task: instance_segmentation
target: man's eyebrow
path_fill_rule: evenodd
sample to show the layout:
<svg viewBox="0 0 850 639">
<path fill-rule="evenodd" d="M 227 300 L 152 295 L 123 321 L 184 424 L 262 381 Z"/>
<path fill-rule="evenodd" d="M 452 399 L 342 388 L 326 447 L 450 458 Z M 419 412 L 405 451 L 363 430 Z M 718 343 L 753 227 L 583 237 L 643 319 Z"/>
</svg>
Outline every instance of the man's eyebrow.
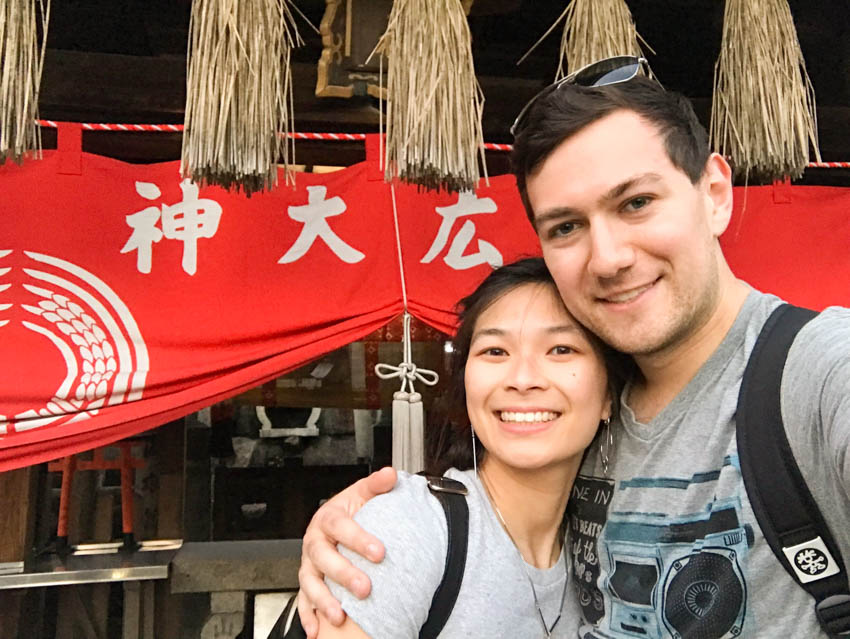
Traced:
<svg viewBox="0 0 850 639">
<path fill-rule="evenodd" d="M 533 220 L 533 225 L 536 230 L 546 223 L 564 218 L 577 216 L 580 214 L 578 209 L 571 207 L 564 206 L 553 208 L 538 216 L 535 216 Z"/>
<path fill-rule="evenodd" d="M 657 182 L 663 179 L 661 175 L 653 172 L 647 172 L 630 177 L 613 187 L 601 197 L 599 201 L 603 203 L 618 199 L 627 191 L 635 187 L 648 182 Z"/>
</svg>

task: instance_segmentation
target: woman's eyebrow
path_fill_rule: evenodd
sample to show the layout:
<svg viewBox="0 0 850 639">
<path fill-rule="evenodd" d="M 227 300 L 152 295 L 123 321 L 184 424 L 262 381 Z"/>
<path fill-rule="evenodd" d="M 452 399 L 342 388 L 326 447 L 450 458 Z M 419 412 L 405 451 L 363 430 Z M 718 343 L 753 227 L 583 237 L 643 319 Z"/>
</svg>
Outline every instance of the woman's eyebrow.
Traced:
<svg viewBox="0 0 850 639">
<path fill-rule="evenodd" d="M 481 337 L 488 336 L 495 336 L 500 337 L 506 335 L 507 332 L 503 329 L 493 327 L 489 328 L 485 328 L 477 330 L 474 332 L 470 341 L 472 343 L 477 339 Z"/>
<path fill-rule="evenodd" d="M 582 334 L 578 327 L 572 324 L 566 324 L 562 325 L 557 325 L 546 328 L 546 332 L 554 334 L 569 333 L 577 333 Z"/>
</svg>

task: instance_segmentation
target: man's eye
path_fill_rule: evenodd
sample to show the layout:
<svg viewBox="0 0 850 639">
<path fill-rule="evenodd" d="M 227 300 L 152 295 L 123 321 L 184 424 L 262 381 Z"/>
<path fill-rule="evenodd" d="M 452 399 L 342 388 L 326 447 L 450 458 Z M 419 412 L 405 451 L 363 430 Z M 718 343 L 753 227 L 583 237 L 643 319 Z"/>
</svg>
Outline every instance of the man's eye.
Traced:
<svg viewBox="0 0 850 639">
<path fill-rule="evenodd" d="M 568 235 L 574 231 L 577 225 L 573 222 L 563 222 L 553 227 L 550 231 L 550 237 L 563 237 Z"/>
<path fill-rule="evenodd" d="M 639 196 L 629 200 L 626 204 L 624 208 L 634 211 L 641 209 L 648 205 L 652 200 L 652 198 L 645 196 Z"/>
</svg>

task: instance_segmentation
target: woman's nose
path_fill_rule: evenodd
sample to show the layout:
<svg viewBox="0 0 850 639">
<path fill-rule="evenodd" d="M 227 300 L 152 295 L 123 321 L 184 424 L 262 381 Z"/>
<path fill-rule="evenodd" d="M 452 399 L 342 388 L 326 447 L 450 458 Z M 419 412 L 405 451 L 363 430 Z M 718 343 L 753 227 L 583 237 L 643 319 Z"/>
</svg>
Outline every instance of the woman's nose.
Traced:
<svg viewBox="0 0 850 639">
<path fill-rule="evenodd" d="M 513 389 L 523 392 L 537 388 L 545 388 L 548 384 L 546 378 L 541 369 L 540 363 L 537 358 L 530 354 L 515 355 L 509 368 L 506 380 L 506 386 Z"/>
</svg>

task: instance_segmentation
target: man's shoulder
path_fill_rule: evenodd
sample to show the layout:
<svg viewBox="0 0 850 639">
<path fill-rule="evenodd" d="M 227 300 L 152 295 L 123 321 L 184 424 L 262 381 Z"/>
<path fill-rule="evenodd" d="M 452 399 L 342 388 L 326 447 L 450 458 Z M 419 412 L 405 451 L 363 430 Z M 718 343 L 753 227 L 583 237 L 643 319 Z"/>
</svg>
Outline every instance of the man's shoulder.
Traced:
<svg viewBox="0 0 850 639">
<path fill-rule="evenodd" d="M 850 307 L 830 306 L 825 309 L 803 327 L 795 340 L 790 357 L 817 357 L 819 353 L 811 347 L 821 346 L 830 352 L 848 348 L 848 342 L 833 343 L 837 338 L 850 334 Z M 749 310 L 747 323 L 750 330 L 759 333 L 770 315 L 777 307 L 788 302 L 772 294 L 762 292 L 754 289 L 750 295 L 744 310 Z"/>
<path fill-rule="evenodd" d="M 850 358 L 850 308 L 834 306 L 826 308 L 802 328 L 796 338 L 789 352 L 788 361 L 789 366 L 800 365 L 817 364 L 819 368 L 828 365 Z"/>
</svg>

